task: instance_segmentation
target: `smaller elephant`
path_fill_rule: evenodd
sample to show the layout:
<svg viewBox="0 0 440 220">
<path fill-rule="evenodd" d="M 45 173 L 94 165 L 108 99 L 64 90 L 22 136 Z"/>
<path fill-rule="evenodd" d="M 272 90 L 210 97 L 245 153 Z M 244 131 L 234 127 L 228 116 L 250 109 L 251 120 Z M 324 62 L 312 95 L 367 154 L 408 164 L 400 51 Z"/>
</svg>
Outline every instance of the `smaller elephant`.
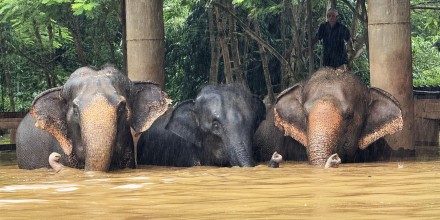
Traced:
<svg viewBox="0 0 440 220">
<path fill-rule="evenodd" d="M 243 84 L 229 84 L 227 85 L 209 85 L 204 87 L 197 96 L 195 100 L 184 101 L 157 119 L 149 130 L 142 134 L 138 143 L 138 163 L 143 164 L 169 166 L 193 166 L 197 165 L 220 166 L 234 166 L 247 167 L 254 166 L 252 147 L 252 137 L 259 124 L 265 118 L 265 107 L 261 100 L 255 96 Z"/>
<path fill-rule="evenodd" d="M 356 152 L 360 149 L 366 149 L 369 145 L 388 134 L 392 134 L 402 129 L 403 121 L 400 106 L 396 99 L 388 93 L 378 88 L 368 88 L 363 84 L 350 72 L 337 70 L 330 68 L 321 68 L 306 80 L 294 86 L 283 91 L 277 98 L 274 108 L 274 123 L 285 135 L 291 137 L 305 146 L 309 162 L 314 166 L 324 167 L 327 160 L 332 154 L 337 153 L 343 162 L 353 162 Z"/>
</svg>

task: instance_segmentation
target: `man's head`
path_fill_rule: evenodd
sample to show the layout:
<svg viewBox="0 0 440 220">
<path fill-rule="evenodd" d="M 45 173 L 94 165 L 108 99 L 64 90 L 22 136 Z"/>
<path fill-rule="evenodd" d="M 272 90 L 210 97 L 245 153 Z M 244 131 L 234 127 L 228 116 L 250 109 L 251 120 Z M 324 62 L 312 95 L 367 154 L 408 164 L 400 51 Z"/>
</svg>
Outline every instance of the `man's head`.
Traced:
<svg viewBox="0 0 440 220">
<path fill-rule="evenodd" d="M 327 19 L 331 26 L 334 26 L 336 24 L 338 17 L 338 11 L 336 9 L 332 8 L 330 8 L 329 10 L 328 8 L 327 15 Z"/>
</svg>

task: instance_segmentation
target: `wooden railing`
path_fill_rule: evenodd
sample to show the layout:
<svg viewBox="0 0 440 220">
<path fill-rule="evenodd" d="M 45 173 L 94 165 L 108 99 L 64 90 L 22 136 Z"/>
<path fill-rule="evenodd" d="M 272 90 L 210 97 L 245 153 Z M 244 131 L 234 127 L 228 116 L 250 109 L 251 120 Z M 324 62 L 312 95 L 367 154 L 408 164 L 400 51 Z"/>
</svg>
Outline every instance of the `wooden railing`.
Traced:
<svg viewBox="0 0 440 220">
<path fill-rule="evenodd" d="M 0 112 L 0 129 L 9 129 L 10 137 L 10 144 L 0 144 L 0 150 L 14 150 L 15 148 L 15 136 L 16 130 L 18 127 L 21 121 L 26 114 L 28 112 Z"/>
<path fill-rule="evenodd" d="M 439 142 L 440 113 L 440 87 L 419 87 L 414 89 L 414 131 L 415 149 L 416 157 L 427 158 L 438 158 L 439 153 L 440 149 Z"/>
</svg>

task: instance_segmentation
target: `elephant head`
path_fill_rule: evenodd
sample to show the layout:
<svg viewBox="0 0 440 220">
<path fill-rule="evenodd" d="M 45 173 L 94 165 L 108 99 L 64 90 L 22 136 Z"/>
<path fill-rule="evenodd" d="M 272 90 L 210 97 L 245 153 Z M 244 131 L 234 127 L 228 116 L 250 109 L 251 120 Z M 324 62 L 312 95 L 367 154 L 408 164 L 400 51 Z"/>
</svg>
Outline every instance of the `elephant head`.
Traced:
<svg viewBox="0 0 440 220">
<path fill-rule="evenodd" d="M 282 92 L 277 98 L 275 109 L 275 125 L 280 129 L 306 147 L 309 161 L 312 165 L 323 167 L 326 161 L 332 154 L 338 153 L 344 162 L 350 161 L 358 148 L 364 149 L 370 144 L 382 137 L 402 129 L 403 123 L 401 110 L 398 102 L 389 93 L 377 88 L 368 88 L 364 85 L 351 73 L 327 68 L 322 68 L 313 74 L 309 79 Z"/>
<path fill-rule="evenodd" d="M 158 85 L 148 82 L 131 82 L 128 77 L 111 66 L 106 66 L 100 70 L 96 70 L 89 67 L 83 67 L 76 70 L 62 87 L 54 88 L 44 92 L 34 99 L 31 109 L 31 114 L 36 120 L 35 126 L 48 132 L 58 141 L 63 151 L 69 158 L 69 166 L 89 170 L 104 171 L 127 167 L 134 168 L 134 148 L 130 128 L 139 134 L 149 128 L 155 119 L 168 109 L 169 100 L 165 94 Z"/>
<path fill-rule="evenodd" d="M 248 167 L 256 165 L 253 159 L 252 146 L 252 138 L 255 131 L 259 124 L 265 118 L 265 107 L 261 100 L 251 94 L 249 90 L 240 84 L 228 84 L 230 85 L 212 86 L 207 86 L 202 89 L 195 100 L 190 100 L 182 103 L 175 108 L 165 128 L 197 146 L 203 152 L 201 156 L 201 164 L 229 166 L 235 166 Z"/>
</svg>

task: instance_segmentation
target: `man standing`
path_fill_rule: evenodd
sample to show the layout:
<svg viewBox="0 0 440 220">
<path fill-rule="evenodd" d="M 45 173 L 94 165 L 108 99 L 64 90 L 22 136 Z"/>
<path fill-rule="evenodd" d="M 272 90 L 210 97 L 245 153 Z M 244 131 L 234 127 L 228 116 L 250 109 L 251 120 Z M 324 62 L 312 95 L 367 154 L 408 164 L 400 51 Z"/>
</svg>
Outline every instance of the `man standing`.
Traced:
<svg viewBox="0 0 440 220">
<path fill-rule="evenodd" d="M 338 69 L 347 70 L 348 59 L 347 52 L 345 46 L 345 42 L 351 43 L 351 36 L 349 31 L 347 27 L 343 25 L 338 22 L 338 12 L 335 8 L 330 8 L 327 12 L 327 22 L 321 24 L 316 35 L 312 40 L 311 45 L 313 47 L 319 39 L 323 41 L 323 66 L 329 66 Z"/>
</svg>

